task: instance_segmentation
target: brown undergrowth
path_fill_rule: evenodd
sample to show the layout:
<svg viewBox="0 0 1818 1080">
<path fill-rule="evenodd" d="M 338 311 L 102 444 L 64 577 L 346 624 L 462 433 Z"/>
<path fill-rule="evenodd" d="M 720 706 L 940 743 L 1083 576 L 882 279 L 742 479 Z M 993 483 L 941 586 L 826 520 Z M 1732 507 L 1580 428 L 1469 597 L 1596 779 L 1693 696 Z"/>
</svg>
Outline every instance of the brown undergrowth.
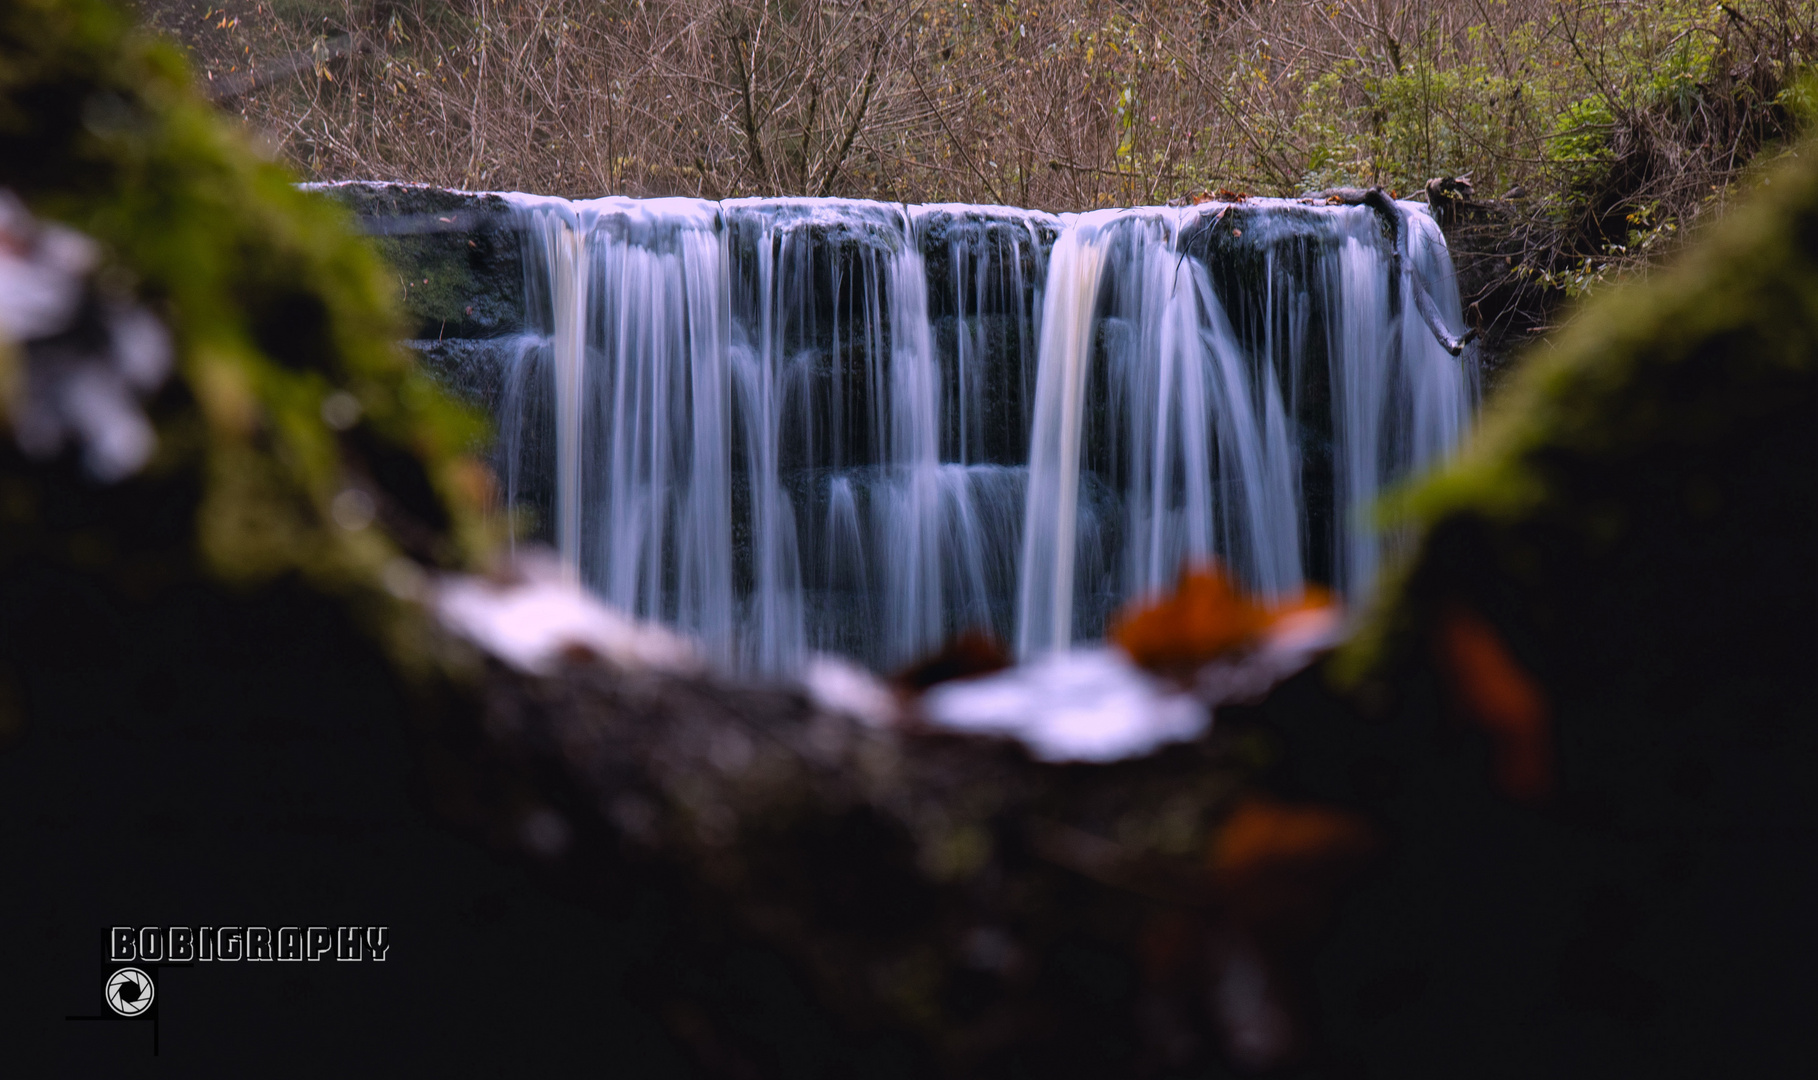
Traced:
<svg viewBox="0 0 1818 1080">
<path fill-rule="evenodd" d="M 1731 185 L 1765 149 L 1774 157 L 1811 106 L 1797 79 L 1818 48 L 1818 9 L 1797 0 L 1614 0 L 1180 2 L 905 0 L 452 0 L 138 0 L 144 21 L 188 46 L 200 80 L 307 178 L 417 181 L 456 188 L 590 195 L 830 195 L 898 200 L 1006 203 L 1060 210 L 1161 202 L 1224 189 L 1277 196 L 1334 186 L 1380 186 L 1419 199 L 1429 178 L 1467 176 L 1472 187 L 1451 228 L 1473 317 L 1494 348 L 1549 329 L 1563 301 L 1656 260 L 1727 201 Z"/>
</svg>

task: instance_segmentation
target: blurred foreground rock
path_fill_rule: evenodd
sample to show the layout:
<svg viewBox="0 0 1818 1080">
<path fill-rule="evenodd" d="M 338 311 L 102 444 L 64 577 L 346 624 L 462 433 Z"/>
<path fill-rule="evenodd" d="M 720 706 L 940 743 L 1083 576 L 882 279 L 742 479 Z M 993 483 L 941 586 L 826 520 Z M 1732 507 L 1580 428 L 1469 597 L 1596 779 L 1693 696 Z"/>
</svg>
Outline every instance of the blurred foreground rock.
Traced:
<svg viewBox="0 0 1818 1080">
<path fill-rule="evenodd" d="M 642 878 L 668 880 L 702 927 L 764 941 L 804 969 L 819 1001 L 853 1029 L 909 1034 L 921 1067 L 940 1075 L 997 1075 L 1018 1066 L 1071 1075 L 1107 1075 L 1180 1066 L 1250 1040 L 1257 1063 L 1272 1063 L 1303 1044 L 1297 988 L 1284 984 L 1278 945 L 1300 945 L 1311 928 L 1277 924 L 1317 919 L 1332 887 L 1371 845 L 1366 827 L 1304 808 L 1317 833 L 1311 846 L 1262 837 L 1218 874 L 1219 826 L 1241 795 L 1257 749 L 1243 730 L 1160 727 L 1110 752 L 1044 728 L 1046 699 L 1021 696 L 1021 681 L 1005 681 L 997 696 L 1038 711 L 996 738 L 933 723 L 917 700 L 829 659 L 811 669 L 803 685 L 743 683 L 708 671 L 665 631 L 632 625 L 535 568 L 530 579 L 444 582 L 438 603 L 446 626 L 490 651 L 480 710 L 467 727 L 442 720 L 425 733 L 431 786 L 443 814 L 494 846 L 520 854 L 577 896 L 612 909 Z M 775 1066 L 775 1036 L 716 1026 L 685 993 L 670 987 L 672 1021 L 716 1073 L 768 1075 Z M 1302 636 L 1261 643 L 1234 664 L 1260 674 L 1224 680 L 1212 701 L 1251 698 L 1303 667 L 1329 639 Z M 1108 675 L 1085 653 L 1077 676 L 1051 664 L 1050 679 L 1148 679 L 1135 669 Z M 1254 1033 L 1248 1011 L 1269 1010 L 1271 1029 Z M 1100 715 L 1115 722 L 1120 706 L 1100 692 Z M 1219 996 L 1220 979 L 1249 978 L 1248 984 Z M 940 684 L 970 690 L 999 675 Z M 1255 902 L 1266 889 L 1281 890 L 1281 904 Z"/>
</svg>

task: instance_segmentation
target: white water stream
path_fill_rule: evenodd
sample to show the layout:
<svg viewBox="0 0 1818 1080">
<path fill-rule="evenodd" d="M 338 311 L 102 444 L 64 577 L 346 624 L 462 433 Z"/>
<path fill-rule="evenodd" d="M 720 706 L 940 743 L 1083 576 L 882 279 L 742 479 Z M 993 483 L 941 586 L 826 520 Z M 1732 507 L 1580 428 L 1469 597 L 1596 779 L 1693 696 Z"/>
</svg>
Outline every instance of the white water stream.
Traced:
<svg viewBox="0 0 1818 1080">
<path fill-rule="evenodd" d="M 508 503 L 524 507 L 569 572 L 621 609 L 686 631 L 720 662 L 754 671 L 792 671 L 813 651 L 839 652 L 887 669 L 926 653 L 959 629 L 986 627 L 1028 657 L 1097 636 L 1117 602 L 1167 586 L 1183 563 L 1217 555 L 1257 590 L 1289 594 L 1312 578 L 1357 598 L 1368 594 L 1386 542 L 1363 516 L 1383 486 L 1451 452 L 1468 428 L 1477 394 L 1474 355 L 1450 356 L 1416 312 L 1414 267 L 1454 334 L 1462 323 L 1444 240 L 1420 207 L 1401 205 L 1397 243 L 1376 211 L 1257 200 L 1239 207 L 1145 208 L 1060 217 L 1000 207 L 906 206 L 839 200 L 561 200 L 512 195 L 525 229 L 529 326 L 507 380 L 500 418 Z"/>
</svg>

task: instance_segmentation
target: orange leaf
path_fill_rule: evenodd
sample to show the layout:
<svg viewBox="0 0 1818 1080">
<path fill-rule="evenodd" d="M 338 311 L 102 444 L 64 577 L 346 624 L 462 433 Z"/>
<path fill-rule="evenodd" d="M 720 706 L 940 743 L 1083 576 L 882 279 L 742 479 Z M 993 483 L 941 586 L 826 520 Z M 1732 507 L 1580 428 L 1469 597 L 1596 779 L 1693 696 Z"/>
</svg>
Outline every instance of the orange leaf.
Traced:
<svg viewBox="0 0 1818 1080">
<path fill-rule="evenodd" d="M 1254 797 L 1239 804 L 1218 831 L 1206 856 L 1212 881 L 1226 911 L 1236 924 L 1276 939 L 1292 939 L 1313 932 L 1323 920 L 1335 889 L 1376 850 L 1376 833 L 1361 817 L 1344 811 L 1308 804 L 1290 804 Z"/>
<path fill-rule="evenodd" d="M 1140 665 L 1154 670 L 1189 671 L 1217 657 L 1252 645 L 1280 619 L 1329 604 L 1329 596 L 1315 587 L 1292 601 L 1274 605 L 1261 604 L 1239 591 L 1215 562 L 1195 571 L 1183 571 L 1173 595 L 1130 606 L 1117 619 L 1108 636 Z"/>
<path fill-rule="evenodd" d="M 1439 620 L 1437 644 L 1441 665 L 1447 674 L 1456 703 L 1475 724 L 1490 734 L 1495 743 L 1495 777 L 1498 788 L 1510 797 L 1531 803 L 1546 796 L 1552 785 L 1552 741 L 1548 706 L 1542 691 L 1510 653 L 1492 626 L 1484 619 L 1456 603 L 1445 610 Z"/>
<path fill-rule="evenodd" d="M 1268 613 L 1236 590 L 1215 565 L 1199 571 L 1183 573 L 1173 595 L 1145 606 L 1128 609 L 1111 631 L 1112 640 L 1127 651 L 1138 663 L 1151 668 L 1192 667 L 1206 660 L 1252 642 L 1268 624 Z"/>
<path fill-rule="evenodd" d="M 1336 863 L 1350 864 L 1373 847 L 1371 831 L 1360 819 L 1350 813 L 1309 804 L 1290 804 L 1252 797 L 1239 804 L 1218 831 L 1207 859 L 1214 877 L 1228 882 L 1246 879 L 1277 869 L 1309 869 Z"/>
</svg>

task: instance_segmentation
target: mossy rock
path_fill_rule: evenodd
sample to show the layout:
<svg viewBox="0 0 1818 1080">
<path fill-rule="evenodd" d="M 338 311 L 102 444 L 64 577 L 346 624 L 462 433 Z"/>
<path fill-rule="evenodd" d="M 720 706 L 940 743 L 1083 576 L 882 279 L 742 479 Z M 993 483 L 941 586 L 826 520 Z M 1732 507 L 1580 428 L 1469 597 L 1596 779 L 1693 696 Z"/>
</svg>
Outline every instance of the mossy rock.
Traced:
<svg viewBox="0 0 1818 1080">
<path fill-rule="evenodd" d="M 1496 398 L 1474 442 L 1450 468 L 1397 497 L 1387 515 L 1420 541 L 1328 674 L 1357 707 L 1355 715 L 1273 713 L 1280 789 L 1363 809 L 1392 835 L 1388 856 L 1346 908 L 1319 962 L 1316 990 L 1335 1060 L 1380 1075 L 1612 1076 L 1770 1075 L 1798 1054 L 1790 1020 L 1817 1005 L 1809 970 L 1818 755 L 1818 399 L 1818 153 L 1811 144 L 1678 262 L 1645 282 L 1597 299 Z M 1509 781 L 1508 762 L 1525 747 L 1543 764 L 1525 789 Z M 1465 633 L 1499 659 L 1486 671 L 1458 651 Z"/>
<path fill-rule="evenodd" d="M 406 337 L 422 340 L 484 339 L 520 333 L 527 329 L 524 305 L 524 238 L 510 205 L 497 194 L 475 194 L 412 184 L 347 182 L 313 187 L 314 191 L 349 208 L 393 272 L 390 280 L 408 324 Z"/>
<path fill-rule="evenodd" d="M 0 452 L 6 537 L 0 575 L 28 574 L 39 563 L 76 569 L 130 602 L 148 602 L 165 585 L 198 579 L 243 592 L 293 578 L 339 600 L 403 662 L 415 648 L 414 609 L 380 584 L 413 581 L 419 569 L 467 565 L 487 544 L 479 508 L 486 477 L 464 453 L 484 432 L 480 419 L 448 401 L 396 343 L 404 336 L 385 268 L 353 233 L 345 208 L 296 188 L 290 172 L 264 159 L 196 94 L 178 52 L 135 35 L 126 13 L 98 0 L 19 0 L 0 9 L 0 186 L 16 192 L 37 216 L 73 227 L 101 244 L 103 270 L 166 323 L 175 344 L 175 374 L 146 406 L 159 446 L 142 473 L 114 486 L 99 486 L 82 476 L 72 453 L 50 462 L 29 460 L 6 438 Z M 337 525 L 332 506 L 350 488 L 372 500 L 377 518 L 364 528 Z M 357 414 L 337 430 L 324 421 L 324 401 L 341 392 L 358 401 Z"/>
<path fill-rule="evenodd" d="M 1815 481 L 1818 419 L 1818 146 L 1807 150 L 1764 183 L 1751 206 L 1727 219 L 1681 260 L 1646 283 L 1615 291 L 1578 315 L 1553 347 L 1528 357 L 1524 371 L 1493 404 L 1469 450 L 1447 470 L 1399 496 L 1388 510 L 1392 522 L 1424 531 L 1422 550 L 1384 590 L 1388 598 L 1340 665 L 1353 681 L 1383 680 L 1418 652 L 1421 628 L 1439 594 L 1458 589 L 1505 615 L 1520 638 L 1571 640 L 1571 649 L 1534 647 L 1526 657 L 1545 680 L 1593 679 L 1584 668 L 1647 655 L 1646 673 L 1736 689 L 1744 675 L 1788 658 L 1772 629 L 1809 624 L 1813 609 Z"/>
</svg>

